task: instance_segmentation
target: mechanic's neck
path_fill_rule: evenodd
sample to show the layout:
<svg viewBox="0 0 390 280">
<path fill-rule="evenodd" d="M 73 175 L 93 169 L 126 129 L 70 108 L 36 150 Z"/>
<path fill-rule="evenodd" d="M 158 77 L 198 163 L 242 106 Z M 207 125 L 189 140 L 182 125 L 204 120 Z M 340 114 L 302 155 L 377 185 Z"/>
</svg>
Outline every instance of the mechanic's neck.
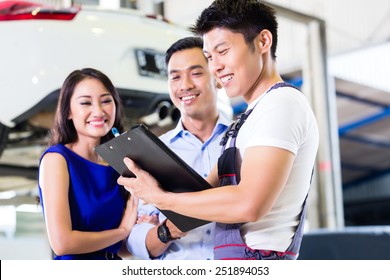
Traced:
<svg viewBox="0 0 390 280">
<path fill-rule="evenodd" d="M 272 63 L 266 63 L 259 74 L 256 80 L 251 87 L 243 97 L 244 101 L 248 104 L 249 104 L 259 97 L 259 96 L 263 94 L 271 87 L 275 84 L 283 81 L 281 77 L 276 68 L 276 64 L 272 61 Z"/>
</svg>

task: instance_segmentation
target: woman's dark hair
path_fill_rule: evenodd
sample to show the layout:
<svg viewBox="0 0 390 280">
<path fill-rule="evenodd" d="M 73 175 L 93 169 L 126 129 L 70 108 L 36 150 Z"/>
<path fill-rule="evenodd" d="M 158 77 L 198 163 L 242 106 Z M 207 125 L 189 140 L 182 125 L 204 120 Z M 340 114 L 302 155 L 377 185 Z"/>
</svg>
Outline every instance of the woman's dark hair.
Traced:
<svg viewBox="0 0 390 280">
<path fill-rule="evenodd" d="M 171 45 L 166 52 L 165 59 L 166 65 L 168 65 L 172 55 L 177 52 L 180 51 L 188 49 L 197 48 L 203 49 L 203 42 L 202 38 L 198 37 L 187 37 L 180 39 Z"/>
<path fill-rule="evenodd" d="M 272 38 L 271 54 L 273 59 L 276 59 L 277 39 L 277 34 L 278 24 L 276 18 L 276 13 L 274 9 L 265 4 L 260 0 L 215 0 L 210 6 L 203 11 L 196 21 L 194 25 L 190 26 L 189 30 L 195 34 L 201 36 L 215 28 L 226 28 L 233 32 L 243 34 L 246 42 L 253 51 L 254 48 L 253 41 L 260 32 L 265 29 L 269 30 L 272 34 Z"/>
<path fill-rule="evenodd" d="M 110 93 L 114 100 L 116 108 L 116 113 L 114 125 L 121 133 L 123 130 L 123 111 L 120 96 L 109 78 L 104 73 L 92 68 L 85 68 L 80 70 L 76 70 L 69 74 L 62 86 L 59 97 L 53 126 L 50 131 L 49 145 L 60 144 L 66 144 L 75 142 L 77 139 L 77 133 L 72 120 L 68 119 L 70 112 L 70 101 L 76 87 L 79 83 L 85 79 L 95 79 L 101 82 Z M 114 137 L 111 132 L 110 132 L 101 138 L 101 144 Z"/>
</svg>

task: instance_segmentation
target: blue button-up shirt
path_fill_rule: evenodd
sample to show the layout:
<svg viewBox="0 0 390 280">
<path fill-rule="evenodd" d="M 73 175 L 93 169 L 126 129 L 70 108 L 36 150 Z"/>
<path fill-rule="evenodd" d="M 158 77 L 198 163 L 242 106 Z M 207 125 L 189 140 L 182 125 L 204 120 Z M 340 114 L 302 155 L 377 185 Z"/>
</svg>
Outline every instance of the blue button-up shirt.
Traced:
<svg viewBox="0 0 390 280">
<path fill-rule="evenodd" d="M 219 156 L 221 151 L 220 141 L 231 122 L 231 120 L 220 114 L 217 123 L 211 136 L 208 140 L 203 143 L 195 136 L 184 128 L 180 119 L 176 128 L 160 136 L 160 139 L 172 150 L 177 154 L 191 167 L 202 176 L 206 178 L 211 170 L 217 162 Z M 173 241 L 164 253 L 157 259 L 178 260 L 200 260 L 213 259 L 214 233 L 214 229 L 215 223 L 210 223 L 192 230 L 183 238 Z M 134 226 L 127 241 L 127 248 L 135 256 L 142 259 L 150 259 L 148 251 L 146 247 L 146 236 L 149 230 L 155 226 L 149 223 L 141 223 Z M 144 214 L 150 215 L 155 213 L 159 214 L 160 223 L 167 218 L 152 205 L 139 205 L 139 215 Z"/>
</svg>

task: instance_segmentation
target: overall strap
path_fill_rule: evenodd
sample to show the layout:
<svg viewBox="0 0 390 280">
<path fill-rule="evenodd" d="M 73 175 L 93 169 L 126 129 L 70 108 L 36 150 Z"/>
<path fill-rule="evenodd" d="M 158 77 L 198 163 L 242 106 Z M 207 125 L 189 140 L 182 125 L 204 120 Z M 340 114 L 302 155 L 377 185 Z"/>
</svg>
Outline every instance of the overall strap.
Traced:
<svg viewBox="0 0 390 280">
<path fill-rule="evenodd" d="M 229 128 L 225 133 L 220 143 L 221 147 L 222 145 L 222 150 L 221 155 L 225 147 L 227 142 L 230 137 L 231 139 L 229 146 L 230 147 L 235 147 L 236 138 L 239 130 L 253 110 L 257 106 L 258 102 L 253 106 L 253 107 L 245 112 L 240 114 L 237 116 L 235 121 L 231 124 Z M 288 83 L 284 82 L 280 82 L 275 84 L 264 93 L 265 94 L 273 90 L 277 89 L 281 87 L 291 87 L 297 89 L 299 92 L 299 89 L 292 85 Z"/>
<path fill-rule="evenodd" d="M 215 234 L 215 240 L 214 255 L 215 259 L 296 259 L 299 249 L 302 237 L 304 220 L 306 211 L 306 199 L 305 199 L 297 228 L 292 241 L 288 249 L 284 252 L 280 252 L 259 250 L 255 250 L 248 247 L 241 236 L 240 229 L 243 223 L 228 224 L 216 223 Z M 237 185 L 241 179 L 236 169 L 236 140 L 239 130 L 258 103 L 252 108 L 237 116 L 236 120 L 232 123 L 222 139 L 220 143 L 222 150 L 220 158 L 218 160 L 218 171 L 220 186 L 231 185 Z M 293 87 L 292 85 L 282 82 L 272 86 L 267 92 L 280 87 L 287 86 Z M 225 147 L 230 137 L 229 148 Z"/>
<path fill-rule="evenodd" d="M 225 148 L 227 142 L 229 138 L 231 138 L 230 147 L 234 147 L 235 145 L 235 141 L 239 130 L 244 123 L 245 121 L 253 110 L 253 108 L 241 114 L 239 114 L 236 118 L 236 119 L 230 126 L 221 140 L 220 144 L 222 147 L 222 153 Z"/>
</svg>

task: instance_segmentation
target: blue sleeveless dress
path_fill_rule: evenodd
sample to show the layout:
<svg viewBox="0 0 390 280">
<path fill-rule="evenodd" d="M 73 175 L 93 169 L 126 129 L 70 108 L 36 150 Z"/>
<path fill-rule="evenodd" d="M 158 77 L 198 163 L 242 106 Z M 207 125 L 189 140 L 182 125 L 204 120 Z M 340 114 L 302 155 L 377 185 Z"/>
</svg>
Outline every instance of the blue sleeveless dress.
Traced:
<svg viewBox="0 0 390 280">
<path fill-rule="evenodd" d="M 127 195 L 127 191 L 121 186 L 117 184 L 118 174 L 112 167 L 100 165 L 89 161 L 83 158 L 61 144 L 57 144 L 48 148 L 42 155 L 40 161 L 46 153 L 59 153 L 64 157 L 68 165 L 70 185 L 69 188 L 69 203 L 73 230 L 84 231 L 95 231 L 95 232 L 117 228 L 120 224 L 125 205 Z M 54 256 L 54 259 L 61 260 L 76 260 L 85 259 L 89 260 L 106 259 L 107 253 L 111 255 L 117 253 L 121 246 L 121 242 L 119 242 L 99 251 L 86 254 L 79 254 L 58 256 Z M 44 212 L 42 193 L 41 188 L 38 183 L 40 199 Z"/>
</svg>

